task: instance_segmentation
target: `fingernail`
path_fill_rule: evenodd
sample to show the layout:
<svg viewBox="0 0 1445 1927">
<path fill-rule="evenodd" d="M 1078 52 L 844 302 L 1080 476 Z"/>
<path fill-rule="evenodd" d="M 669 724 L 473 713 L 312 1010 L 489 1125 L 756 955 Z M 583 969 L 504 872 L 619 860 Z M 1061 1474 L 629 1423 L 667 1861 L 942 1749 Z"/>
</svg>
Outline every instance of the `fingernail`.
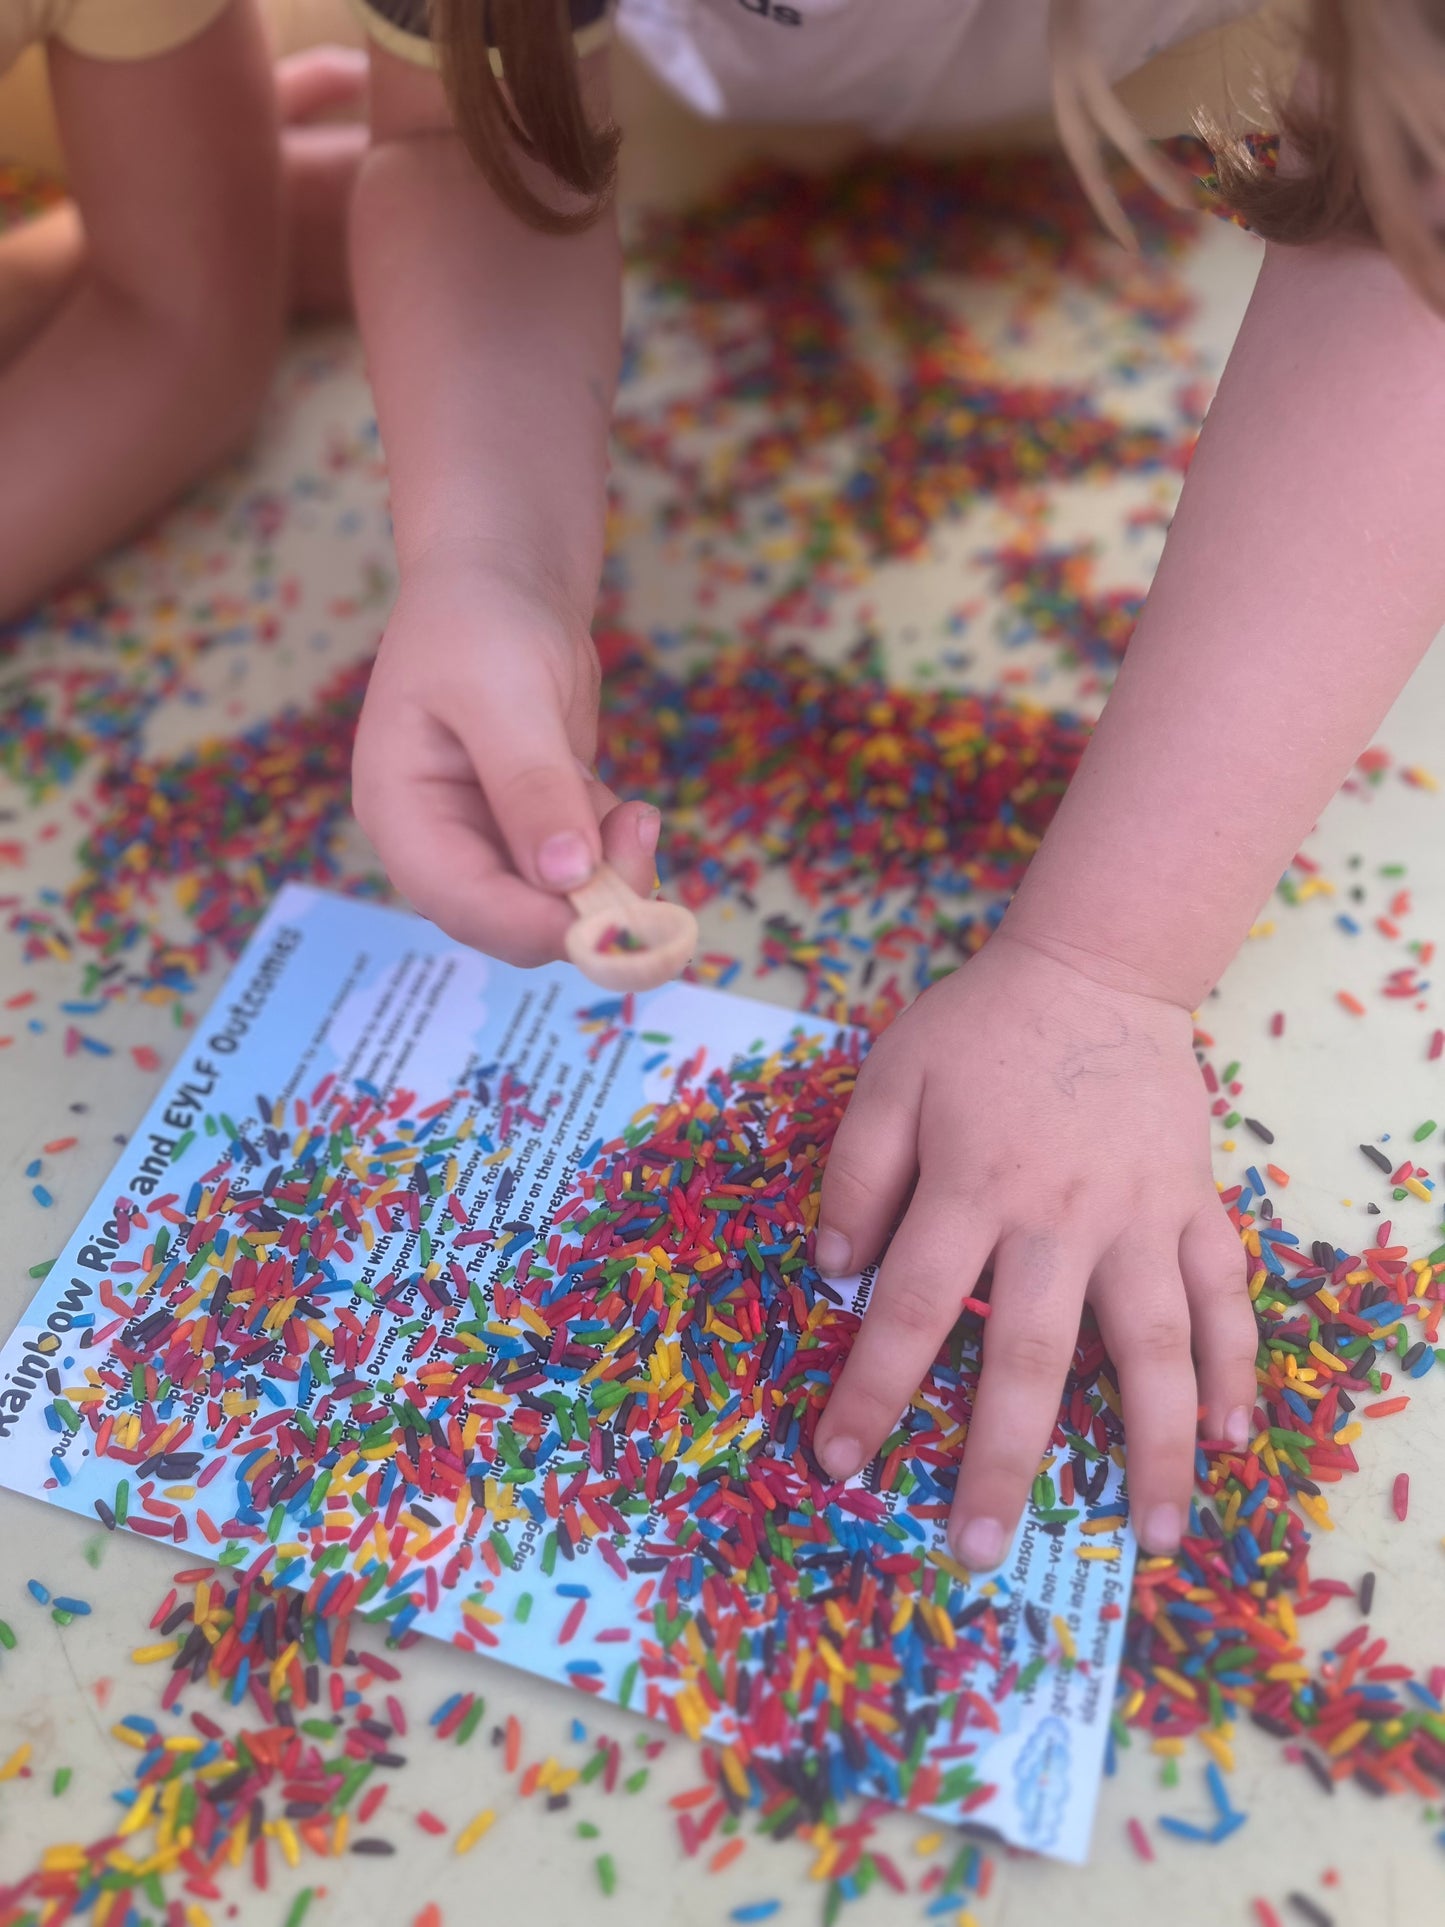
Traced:
<svg viewBox="0 0 1445 1927">
<path fill-rule="evenodd" d="M 1246 1408 L 1240 1407 L 1231 1411 L 1225 1422 L 1223 1435 L 1226 1442 L 1236 1448 L 1242 1448 L 1247 1444 L 1250 1434 L 1250 1415 Z"/>
<path fill-rule="evenodd" d="M 1005 1535 L 1001 1524 L 993 1518 L 982 1517 L 969 1520 L 957 1537 L 956 1548 L 959 1561 L 973 1570 L 989 1569 L 997 1566 L 1003 1558 L 1006 1547 Z"/>
<path fill-rule="evenodd" d="M 826 1278 L 847 1276 L 850 1268 L 851 1248 L 850 1241 L 840 1232 L 830 1228 L 820 1230 L 816 1236 L 814 1259 L 817 1270 Z"/>
<path fill-rule="evenodd" d="M 853 1476 L 863 1465 L 863 1453 L 858 1441 L 850 1437 L 836 1436 L 820 1448 L 818 1455 L 820 1462 L 831 1477 L 837 1480 L 845 1480 Z"/>
<path fill-rule="evenodd" d="M 644 852 L 649 855 L 655 852 L 659 840 L 662 820 L 660 811 L 649 806 L 638 813 L 636 824 L 639 843 Z"/>
<path fill-rule="evenodd" d="M 1172 1504 L 1162 1504 L 1152 1508 L 1145 1517 L 1140 1538 L 1146 1552 L 1158 1556 L 1172 1554 L 1178 1547 L 1181 1535 L 1181 1515 L 1178 1507 Z"/>
<path fill-rule="evenodd" d="M 538 874 L 544 883 L 563 890 L 577 888 L 589 880 L 595 867 L 592 855 L 582 837 L 574 832 L 560 832 L 546 839 L 538 850 L 536 859 Z"/>
</svg>

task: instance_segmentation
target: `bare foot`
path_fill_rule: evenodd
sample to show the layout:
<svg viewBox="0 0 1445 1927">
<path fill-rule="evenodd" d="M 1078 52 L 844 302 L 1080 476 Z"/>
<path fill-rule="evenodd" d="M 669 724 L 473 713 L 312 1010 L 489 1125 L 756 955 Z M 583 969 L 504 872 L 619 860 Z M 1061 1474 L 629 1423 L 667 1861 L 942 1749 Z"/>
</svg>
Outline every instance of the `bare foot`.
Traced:
<svg viewBox="0 0 1445 1927">
<path fill-rule="evenodd" d="M 351 193 L 368 138 L 364 115 L 368 66 L 364 53 L 339 47 L 319 47 L 278 61 L 275 74 L 280 114 L 287 214 L 289 312 L 297 319 L 333 319 L 350 316 L 352 309 L 347 250 L 347 226 Z"/>
</svg>

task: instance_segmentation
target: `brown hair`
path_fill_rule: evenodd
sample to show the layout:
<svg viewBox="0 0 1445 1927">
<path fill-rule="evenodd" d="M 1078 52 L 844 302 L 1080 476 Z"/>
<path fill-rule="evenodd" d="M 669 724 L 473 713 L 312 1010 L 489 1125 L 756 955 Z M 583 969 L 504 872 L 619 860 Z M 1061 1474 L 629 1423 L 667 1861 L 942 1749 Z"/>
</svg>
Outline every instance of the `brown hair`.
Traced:
<svg viewBox="0 0 1445 1927">
<path fill-rule="evenodd" d="M 583 99 L 566 0 L 431 0 L 431 28 L 456 126 L 469 153 L 505 204 L 530 226 L 558 234 L 580 231 L 592 223 L 609 201 L 615 180 L 619 134 L 615 126 L 593 127 Z M 569 207 L 530 182 L 523 159 L 537 161 L 576 199 Z M 494 49 L 505 80 L 504 86 L 492 67 Z"/>
<path fill-rule="evenodd" d="M 1271 108 L 1285 148 L 1284 166 L 1277 168 L 1244 138 L 1201 118 L 1200 130 L 1213 151 L 1222 196 L 1263 239 L 1298 245 L 1349 239 L 1378 241 L 1426 297 L 1445 311 L 1445 238 L 1426 198 L 1432 178 L 1445 177 L 1445 0 L 1312 0 L 1303 34 L 1304 84 Z M 1188 200 L 1179 177 L 1160 178 L 1166 164 L 1143 139 L 1108 86 L 1087 42 L 1086 0 L 1050 0 L 1050 35 L 1056 115 L 1062 140 L 1104 222 L 1123 240 L 1133 239 L 1100 160 L 1100 141 L 1106 138 L 1170 200 Z"/>
<path fill-rule="evenodd" d="M 1312 0 L 1303 42 L 1311 84 L 1273 109 L 1289 153 L 1283 170 L 1267 165 L 1248 142 L 1213 125 L 1200 128 L 1213 149 L 1223 196 L 1263 238 L 1298 245 L 1345 238 L 1377 239 L 1429 299 L 1445 310 L 1445 242 L 1424 200 L 1429 176 L 1445 177 L 1445 0 Z M 618 129 L 592 125 L 582 93 L 565 0 L 431 0 L 432 30 L 458 130 L 472 156 L 505 203 L 531 226 L 557 233 L 577 232 L 594 221 L 610 199 L 616 175 Z M 1049 39 L 1055 113 L 1061 139 L 1105 226 L 1128 245 L 1133 234 L 1101 158 L 1107 140 L 1170 202 L 1193 205 L 1194 188 L 1139 131 L 1109 86 L 1088 31 L 1088 0 L 1050 0 Z M 538 163 L 573 197 L 568 207 L 530 181 L 526 161 Z M 506 86 L 493 70 L 495 50 Z"/>
<path fill-rule="evenodd" d="M 1221 188 L 1231 205 L 1266 239 L 1301 245 L 1333 239 L 1378 239 L 1403 271 L 1437 307 L 1445 307 L 1445 244 L 1427 198 L 1432 178 L 1445 175 L 1445 4 L 1440 0 L 1315 0 L 1304 44 L 1308 84 L 1275 110 L 1287 154 L 1285 167 L 1266 167 L 1246 143 L 1210 131 Z"/>
</svg>

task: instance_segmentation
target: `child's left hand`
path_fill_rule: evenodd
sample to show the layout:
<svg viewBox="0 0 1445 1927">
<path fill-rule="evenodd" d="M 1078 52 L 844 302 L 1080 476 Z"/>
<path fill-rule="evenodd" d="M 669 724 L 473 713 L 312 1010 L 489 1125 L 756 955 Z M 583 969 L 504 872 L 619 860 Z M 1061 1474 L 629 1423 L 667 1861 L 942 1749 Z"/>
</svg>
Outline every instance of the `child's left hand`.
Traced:
<svg viewBox="0 0 1445 1927">
<path fill-rule="evenodd" d="M 847 1364 L 819 1422 L 814 1450 L 830 1474 L 851 1477 L 876 1453 L 921 1383 L 985 1265 L 994 1267 L 982 1369 L 949 1528 L 957 1558 L 974 1569 L 996 1566 L 1005 1555 L 1055 1423 L 1086 1297 L 1118 1371 L 1125 1414 L 1133 1518 L 1143 1546 L 1161 1555 L 1177 1548 L 1189 1506 L 1200 1407 L 1208 1434 L 1243 1444 L 1252 1423 L 1256 1334 L 1240 1244 L 1219 1201 L 1211 1171 L 1206 1115 L 1188 1011 L 1150 996 L 1108 988 L 1004 930 L 962 969 L 927 992 L 874 1046 L 829 1155 L 815 1251 L 825 1276 L 853 1273 L 875 1259 L 902 1213 Z"/>
</svg>

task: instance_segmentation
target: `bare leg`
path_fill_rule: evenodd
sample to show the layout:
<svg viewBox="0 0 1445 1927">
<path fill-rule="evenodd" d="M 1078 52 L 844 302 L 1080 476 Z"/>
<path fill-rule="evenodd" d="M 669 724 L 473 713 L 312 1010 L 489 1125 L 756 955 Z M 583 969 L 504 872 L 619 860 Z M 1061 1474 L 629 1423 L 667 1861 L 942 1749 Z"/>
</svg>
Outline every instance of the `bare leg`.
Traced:
<svg viewBox="0 0 1445 1927">
<path fill-rule="evenodd" d="M 234 0 L 196 39 L 155 58 L 126 62 L 98 61 L 54 43 L 49 67 L 76 200 L 85 229 L 84 257 L 53 313 L 0 372 L 0 617 L 15 613 L 143 522 L 242 440 L 264 398 L 280 343 L 284 304 L 282 206 L 275 90 L 251 0 Z"/>
<path fill-rule="evenodd" d="M 318 48 L 280 61 L 275 69 L 285 192 L 289 313 L 296 319 L 334 319 L 352 313 L 346 245 L 350 195 L 367 141 L 364 119 L 367 67 L 365 54 L 342 48 Z M 13 360 L 56 313 L 79 277 L 84 261 L 84 233 L 77 208 L 68 200 L 0 233 L 0 367 Z"/>
</svg>

